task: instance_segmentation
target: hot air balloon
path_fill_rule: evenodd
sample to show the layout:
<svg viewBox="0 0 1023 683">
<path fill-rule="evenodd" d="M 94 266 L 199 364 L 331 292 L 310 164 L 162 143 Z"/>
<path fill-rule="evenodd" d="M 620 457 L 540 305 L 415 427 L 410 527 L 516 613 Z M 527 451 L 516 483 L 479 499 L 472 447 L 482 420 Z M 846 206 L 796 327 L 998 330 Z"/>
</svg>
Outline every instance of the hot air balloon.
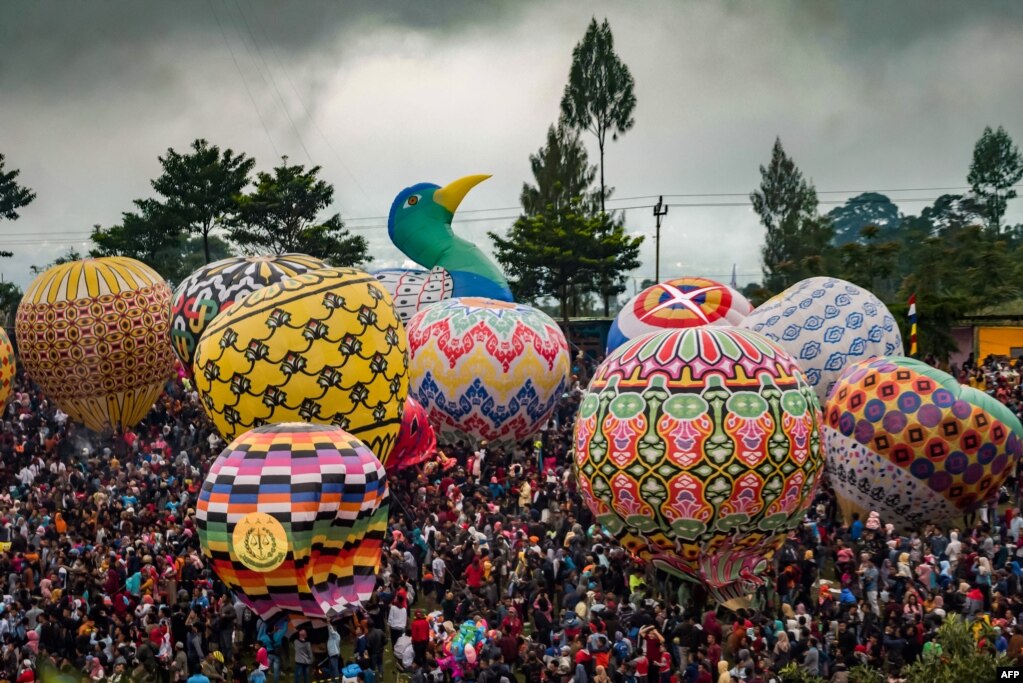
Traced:
<svg viewBox="0 0 1023 683">
<path fill-rule="evenodd" d="M 174 291 L 171 315 L 171 336 L 175 352 L 187 370 L 191 370 L 196 346 L 208 324 L 218 315 L 243 296 L 288 277 L 327 267 L 324 261 L 302 254 L 284 254 L 265 256 L 233 257 L 210 263 L 195 271 L 182 281 Z"/>
<path fill-rule="evenodd" d="M 801 524 L 814 494 L 824 464 L 819 442 L 819 414 L 813 391 L 793 358 L 759 334 L 735 328 L 701 327 L 646 334 L 623 344 L 599 366 L 580 404 L 574 436 L 574 462 L 582 496 L 601 524 L 633 552 L 682 577 L 704 584 L 715 600 L 734 605 L 763 581 L 760 575 L 791 531 Z"/>
<path fill-rule="evenodd" d="M 3 411 L 11 397 L 13 390 L 13 384 L 16 373 L 16 363 L 14 350 L 9 337 L 4 330 L 0 327 L 0 412 Z"/>
<path fill-rule="evenodd" d="M 886 357 L 863 360 L 845 368 L 826 405 L 823 433 L 828 475 L 847 520 L 855 511 L 865 519 L 870 511 L 877 511 L 883 519 L 901 529 L 917 529 L 928 523 L 948 524 L 990 499 L 1013 472 L 1023 450 L 1023 427 L 1011 410 L 989 395 L 958 383 L 952 376 L 913 358 Z"/>
<path fill-rule="evenodd" d="M 500 269 L 473 243 L 455 235 L 451 226 L 454 213 L 465 196 L 474 186 L 491 176 L 487 175 L 471 175 L 459 179 L 443 187 L 430 183 L 419 183 L 400 192 L 393 201 L 388 218 L 388 234 L 392 241 L 404 254 L 428 270 L 408 269 L 385 269 L 376 272 L 377 277 L 393 297 L 403 321 L 407 323 L 413 314 L 427 305 L 453 297 L 480 297 L 509 302 L 513 300 L 506 280 Z"/>
<path fill-rule="evenodd" d="M 760 333 L 777 344 L 797 360 L 817 394 L 821 407 L 825 402 L 830 390 L 846 366 L 862 359 L 903 353 L 901 334 L 895 320 L 882 302 L 870 292 L 844 280 L 826 277 L 816 277 L 799 282 L 757 308 L 741 323 L 742 327 Z"/>
<path fill-rule="evenodd" d="M 41 386 L 45 394 L 70 416 L 96 431 L 134 426 L 145 416 L 172 375 L 175 361 L 168 334 L 171 289 L 153 269 L 138 261 L 123 256 L 76 261 L 52 267 L 35 278 L 29 286 L 17 311 L 16 332 L 20 357 L 29 376 Z"/>
<path fill-rule="evenodd" d="M 203 554 L 223 583 L 261 618 L 269 622 L 279 615 L 287 615 L 294 626 L 310 620 L 315 627 L 370 598 L 375 586 L 387 524 L 389 495 L 383 465 L 361 441 L 337 427 L 295 423 L 260 426 L 234 440 L 215 461 L 202 487 L 196 509 L 196 524 Z"/>
<path fill-rule="evenodd" d="M 408 323 L 411 386 L 410 393 L 426 410 L 442 441 L 449 444 L 465 438 L 472 443 L 482 440 L 493 442 L 519 442 L 535 434 L 550 416 L 566 389 L 570 361 L 566 339 L 557 324 L 543 312 L 525 305 L 466 297 L 447 300 L 421 310 Z"/>
<path fill-rule="evenodd" d="M 406 401 L 402 417 L 401 425 L 394 448 L 385 464 L 388 473 L 394 472 L 423 463 L 436 454 L 437 448 L 437 441 L 436 434 L 429 421 L 427 413 L 423 407 L 413 397 L 409 396 Z"/>
<path fill-rule="evenodd" d="M 209 324 L 198 345 L 193 369 L 196 387 L 207 413 L 220 433 L 228 440 L 254 427 L 270 423 L 297 421 L 337 425 L 361 439 L 385 462 L 397 437 L 408 388 L 407 337 L 388 294 L 371 275 L 355 269 L 325 268 L 282 280 L 245 296 Z"/>
<path fill-rule="evenodd" d="M 393 268 L 378 269 L 371 272 L 391 295 L 397 312 L 403 323 L 407 323 L 416 312 L 427 305 L 451 298 L 454 286 L 454 282 L 450 273 L 440 267 L 429 270 Z"/>
<path fill-rule="evenodd" d="M 754 308 L 742 294 L 728 286 L 706 278 L 698 277 L 684 277 L 652 285 L 629 300 L 615 318 L 608 333 L 607 348 L 608 354 L 628 340 L 644 334 L 664 330 L 708 326 L 737 326 Z"/>
</svg>

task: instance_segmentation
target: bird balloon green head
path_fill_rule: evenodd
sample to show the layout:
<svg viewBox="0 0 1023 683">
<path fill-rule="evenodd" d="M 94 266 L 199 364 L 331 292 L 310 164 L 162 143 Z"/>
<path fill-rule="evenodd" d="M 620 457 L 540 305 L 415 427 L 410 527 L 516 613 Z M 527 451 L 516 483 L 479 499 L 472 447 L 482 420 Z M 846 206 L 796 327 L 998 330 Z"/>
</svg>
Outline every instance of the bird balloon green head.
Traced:
<svg viewBox="0 0 1023 683">
<path fill-rule="evenodd" d="M 443 187 L 430 183 L 420 183 L 407 188 L 399 193 L 392 204 L 388 219 L 388 233 L 393 243 L 410 258 L 424 266 L 431 267 L 437 264 L 423 263 L 434 261 L 431 255 L 441 250 L 455 236 L 450 225 L 455 212 L 464 198 L 474 186 L 487 179 L 490 175 L 470 175 L 459 179 Z"/>
<path fill-rule="evenodd" d="M 480 296 L 503 301 L 513 301 L 511 293 L 503 273 L 476 245 L 455 235 L 451 226 L 455 211 L 471 189 L 491 176 L 487 175 L 471 175 L 458 179 L 443 187 L 430 183 L 420 183 L 407 188 L 399 193 L 392 204 L 388 218 L 388 234 L 392 241 L 406 256 L 427 269 L 441 267 L 449 272 L 454 282 L 453 296 Z"/>
</svg>

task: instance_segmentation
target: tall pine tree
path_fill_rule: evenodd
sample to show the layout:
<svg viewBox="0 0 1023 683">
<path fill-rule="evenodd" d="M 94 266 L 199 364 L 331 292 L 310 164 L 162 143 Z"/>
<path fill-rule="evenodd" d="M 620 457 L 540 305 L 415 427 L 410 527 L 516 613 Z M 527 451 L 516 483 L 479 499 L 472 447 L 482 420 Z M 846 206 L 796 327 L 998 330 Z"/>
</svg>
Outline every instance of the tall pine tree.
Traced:
<svg viewBox="0 0 1023 683">
<path fill-rule="evenodd" d="M 1000 233 L 1008 201 L 1018 196 L 1014 187 L 1023 177 L 1023 155 L 1003 127 L 999 126 L 995 132 L 987 126 L 974 148 L 973 157 L 968 176 L 968 181 L 975 196 L 984 209 L 988 227 Z"/>
<path fill-rule="evenodd" d="M 817 214 L 818 201 L 815 189 L 812 184 L 806 181 L 794 162 L 785 152 L 780 140 L 776 138 L 769 166 L 760 166 L 761 184 L 749 197 L 766 230 L 765 242 L 762 251 L 762 260 L 765 289 L 776 293 L 805 278 L 825 273 L 831 260 L 833 230 L 829 218 Z"/>
<path fill-rule="evenodd" d="M 605 179 L 605 150 L 608 133 L 614 141 L 634 126 L 633 112 L 635 108 L 634 80 L 627 66 L 615 53 L 612 31 L 606 18 L 601 25 L 593 18 L 583 38 L 574 48 L 572 66 L 561 104 L 562 117 L 567 124 L 579 130 L 588 130 L 596 136 L 599 150 L 600 188 L 599 195 L 601 212 L 605 209 L 604 203 L 609 194 Z"/>
</svg>

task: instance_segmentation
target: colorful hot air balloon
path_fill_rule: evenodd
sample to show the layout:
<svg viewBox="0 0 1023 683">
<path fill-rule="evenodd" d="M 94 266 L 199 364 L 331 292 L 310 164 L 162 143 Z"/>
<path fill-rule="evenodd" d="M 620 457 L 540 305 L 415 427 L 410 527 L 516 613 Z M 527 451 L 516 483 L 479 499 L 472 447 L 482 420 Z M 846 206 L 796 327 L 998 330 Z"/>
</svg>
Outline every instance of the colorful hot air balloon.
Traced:
<svg viewBox="0 0 1023 683">
<path fill-rule="evenodd" d="M 384 466 L 389 473 L 394 472 L 423 463 L 436 454 L 437 450 L 437 440 L 435 432 L 429 421 L 426 410 L 413 397 L 408 396 L 402 416 L 401 426 L 395 446 Z"/>
<path fill-rule="evenodd" d="M 740 293 L 731 287 L 706 278 L 698 277 L 684 277 L 652 285 L 629 300 L 615 318 L 608 333 L 607 352 L 610 353 L 628 340 L 649 333 L 665 330 L 707 326 L 737 326 L 754 310 L 748 300 Z"/>
<path fill-rule="evenodd" d="M 580 404 L 574 440 L 574 458 L 581 494 L 601 524 L 635 553 L 680 576 L 704 584 L 715 599 L 733 604 L 763 581 L 759 576 L 791 531 L 801 524 L 815 492 L 824 462 L 819 443 L 819 414 L 813 392 L 795 361 L 780 348 L 755 333 L 735 328 L 701 327 L 648 334 L 623 344 L 599 366 Z"/>
<path fill-rule="evenodd" d="M 451 298 L 454 284 L 451 274 L 441 268 L 435 268 L 429 271 L 413 269 L 381 269 L 372 272 L 381 284 L 391 295 L 400 319 L 406 324 L 416 312 L 427 305 Z"/>
<path fill-rule="evenodd" d="M 300 420 L 320 424 L 335 424 L 361 439 L 385 462 L 395 442 L 408 389 L 407 337 L 388 294 L 371 275 L 355 269 L 325 268 L 280 281 L 243 297 L 208 326 L 197 347 L 193 369 L 196 386 L 208 415 L 226 440 L 259 425 Z"/>
<path fill-rule="evenodd" d="M 174 291 L 171 315 L 171 336 L 175 352 L 187 371 L 192 367 L 196 345 L 210 322 L 243 296 L 288 277 L 327 267 L 324 261 L 302 254 L 277 255 L 227 258 L 204 266 L 184 279 Z"/>
<path fill-rule="evenodd" d="M 468 297 L 444 301 L 425 308 L 415 315 L 408 324 L 411 384 L 410 393 L 426 410 L 442 441 L 452 444 L 458 440 L 501 442 L 519 442 L 535 434 L 550 416 L 566 389 L 570 363 L 567 342 L 558 325 L 543 312 L 525 305 Z"/>
<path fill-rule="evenodd" d="M 47 269 L 30 284 L 17 311 L 16 332 L 20 357 L 28 374 L 66 414 L 96 431 L 134 426 L 145 416 L 173 374 L 174 356 L 168 335 L 171 289 L 153 269 L 138 261 L 123 256 L 75 261 Z"/>
<path fill-rule="evenodd" d="M 814 277 L 797 283 L 757 308 L 741 323 L 741 327 L 758 332 L 777 344 L 797 360 L 817 394 L 821 407 L 825 402 L 830 390 L 845 367 L 862 359 L 903 353 L 901 334 L 895 320 L 882 302 L 870 292 L 844 280 L 826 277 Z"/>
<path fill-rule="evenodd" d="M 310 619 L 316 626 L 371 597 L 375 586 L 387 524 L 389 495 L 383 465 L 361 441 L 337 427 L 294 422 L 256 428 L 233 441 L 215 461 L 202 487 L 196 509 L 196 522 L 202 551 L 219 578 L 257 615 L 268 622 L 280 613 L 288 616 L 296 624 Z"/>
<path fill-rule="evenodd" d="M 5 408 L 12 395 L 14 378 L 16 374 L 16 363 L 14 349 L 6 332 L 0 327 L 0 413 Z"/>
<path fill-rule="evenodd" d="M 826 405 L 823 433 L 828 475 L 847 520 L 856 511 L 865 520 L 871 510 L 878 512 L 884 521 L 902 529 L 917 529 L 928 523 L 949 524 L 991 498 L 1014 471 L 1023 450 L 1023 427 L 1011 410 L 989 395 L 958 383 L 952 376 L 915 359 L 899 357 L 867 359 L 849 366 L 841 376 Z"/>
</svg>

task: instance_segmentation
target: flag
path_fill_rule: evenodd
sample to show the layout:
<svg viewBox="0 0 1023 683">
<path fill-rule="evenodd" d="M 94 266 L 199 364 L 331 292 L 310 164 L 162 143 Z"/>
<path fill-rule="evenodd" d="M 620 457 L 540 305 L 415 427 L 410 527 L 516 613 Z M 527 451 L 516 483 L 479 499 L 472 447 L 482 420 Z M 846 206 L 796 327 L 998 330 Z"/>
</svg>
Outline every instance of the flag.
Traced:
<svg viewBox="0 0 1023 683">
<path fill-rule="evenodd" d="M 916 298 L 915 293 L 910 296 L 908 304 L 908 319 L 910 327 L 909 342 L 909 356 L 914 357 L 917 353 L 917 323 Z"/>
<path fill-rule="evenodd" d="M 733 263 L 730 285 L 732 289 L 738 289 L 736 273 L 736 264 Z"/>
</svg>

